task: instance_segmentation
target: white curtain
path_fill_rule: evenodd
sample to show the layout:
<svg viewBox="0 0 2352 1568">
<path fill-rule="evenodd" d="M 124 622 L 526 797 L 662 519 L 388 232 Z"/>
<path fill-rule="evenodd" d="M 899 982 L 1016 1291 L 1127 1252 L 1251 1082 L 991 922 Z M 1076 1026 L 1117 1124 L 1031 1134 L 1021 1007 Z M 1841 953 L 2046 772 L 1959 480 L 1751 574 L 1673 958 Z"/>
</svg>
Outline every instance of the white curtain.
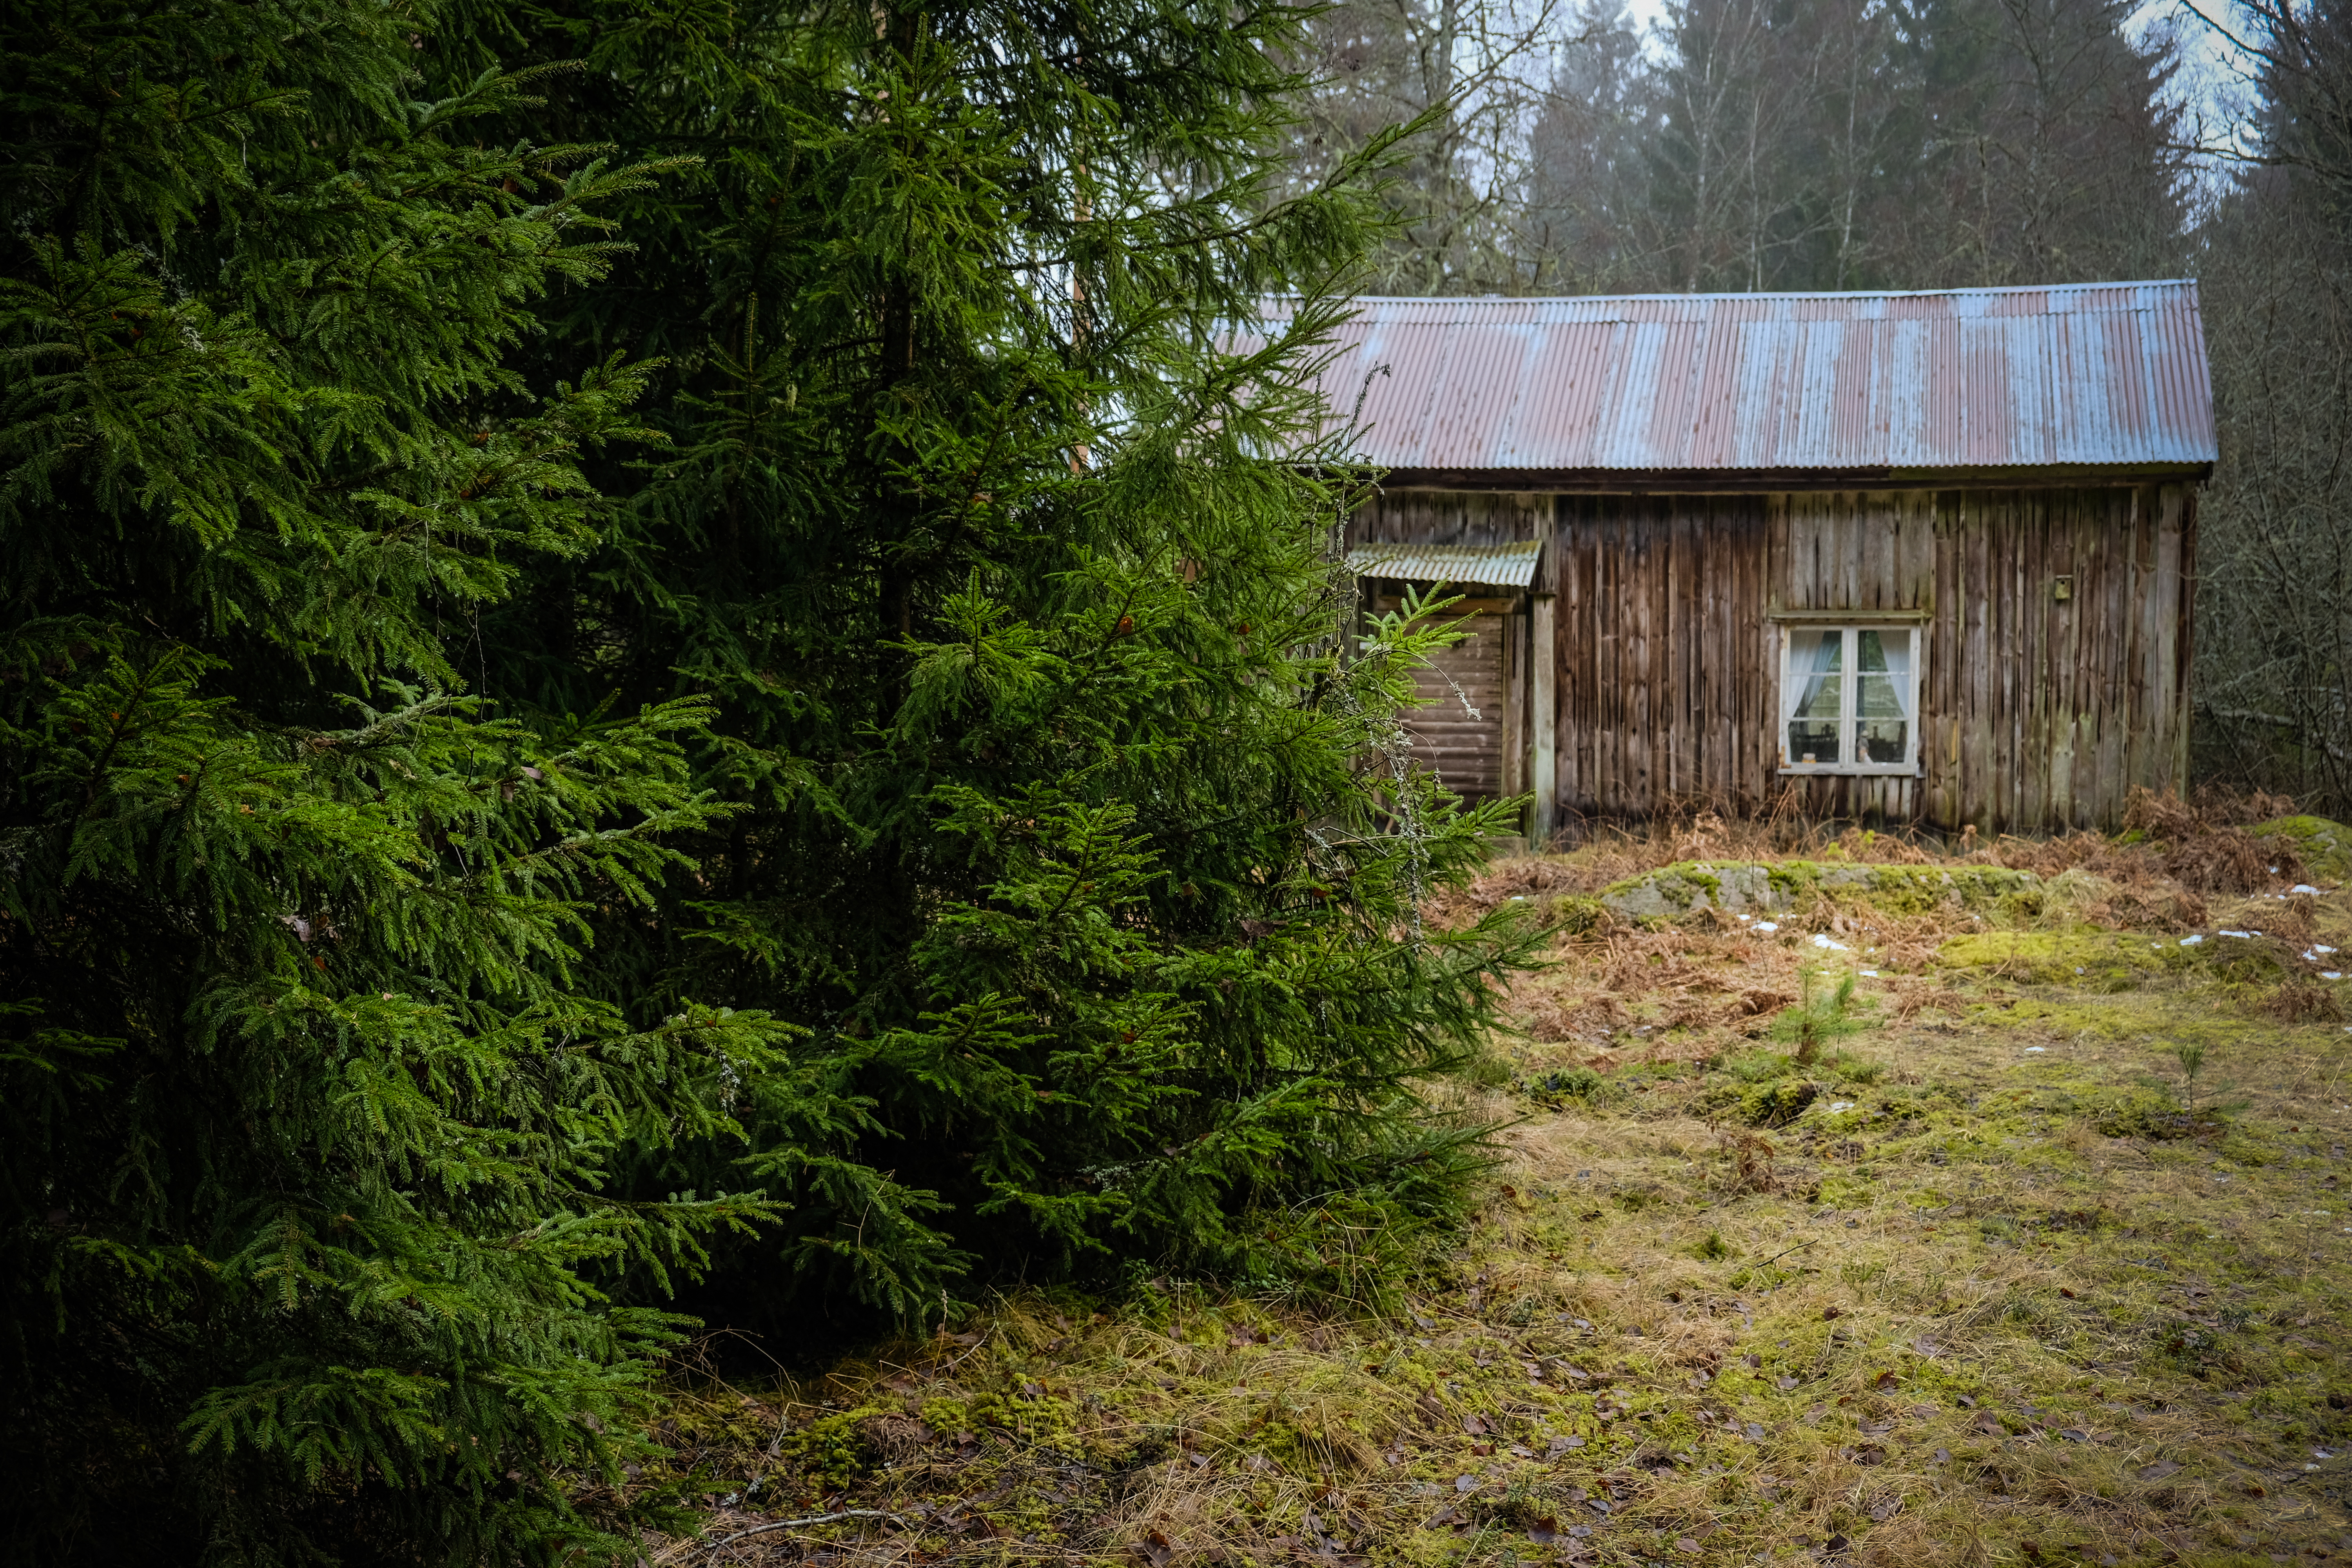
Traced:
<svg viewBox="0 0 2352 1568">
<path fill-rule="evenodd" d="M 1815 639 L 1808 670 L 1804 643 L 1800 640 L 1791 651 L 1790 668 L 1792 679 L 1788 683 L 1783 724 L 1793 721 L 1801 712 L 1809 712 L 1830 675 L 1837 673 L 1843 647 L 1843 631 L 1798 633 Z"/>
<path fill-rule="evenodd" d="M 1906 724 L 1913 722 L 1915 703 L 1910 676 L 1914 634 L 1908 631 L 1889 631 L 1879 634 L 1895 701 Z"/>
</svg>

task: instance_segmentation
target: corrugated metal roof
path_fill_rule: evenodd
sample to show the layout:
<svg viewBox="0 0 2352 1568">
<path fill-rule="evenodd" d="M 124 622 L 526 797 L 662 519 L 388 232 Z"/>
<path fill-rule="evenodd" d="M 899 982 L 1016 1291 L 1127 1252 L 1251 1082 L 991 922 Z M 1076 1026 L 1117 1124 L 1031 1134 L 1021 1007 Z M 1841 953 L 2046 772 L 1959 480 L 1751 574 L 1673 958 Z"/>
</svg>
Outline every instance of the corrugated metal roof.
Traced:
<svg viewBox="0 0 2352 1568">
<path fill-rule="evenodd" d="M 1885 473 L 2050 468 L 2162 470 L 2212 465 L 2218 455 L 2197 283 L 2179 280 L 1914 293 L 1633 296 L 1548 299 L 1363 299 L 1322 379 L 1337 421 L 1360 407 L 1357 456 L 1389 469 L 1574 474 Z"/>
<path fill-rule="evenodd" d="M 1532 584 L 1542 547 L 1540 540 L 1480 546 L 1369 542 L 1349 550 L 1346 564 L 1355 575 L 1385 577 L 1409 581 L 1442 581 L 1455 584 L 1504 586 L 1525 589 Z"/>
</svg>

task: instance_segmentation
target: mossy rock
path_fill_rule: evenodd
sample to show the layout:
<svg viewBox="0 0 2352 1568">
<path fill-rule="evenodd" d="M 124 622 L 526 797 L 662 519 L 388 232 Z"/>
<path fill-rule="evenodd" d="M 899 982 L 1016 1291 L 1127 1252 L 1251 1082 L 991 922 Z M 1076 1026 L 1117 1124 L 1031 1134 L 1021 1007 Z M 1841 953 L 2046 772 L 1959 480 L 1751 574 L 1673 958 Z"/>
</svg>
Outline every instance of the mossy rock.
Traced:
<svg viewBox="0 0 2352 1568">
<path fill-rule="evenodd" d="M 2094 1110 L 2092 1121 L 2098 1131 L 2108 1137 L 2133 1137 L 2163 1140 L 2208 1135 L 2221 1131 L 2220 1122 L 2210 1116 L 2200 1116 L 2186 1110 L 2171 1094 L 2159 1089 L 2144 1088 L 2128 1090 L 2105 1100 Z"/>
<path fill-rule="evenodd" d="M 2294 839 L 2307 876 L 2319 882 L 2342 882 L 2352 879 L 2352 827 L 2321 816 L 2305 815 L 2279 818 L 2252 827 L 2248 831 L 2255 837 L 2281 836 Z"/>
<path fill-rule="evenodd" d="M 1589 1103 L 1602 1098 L 1610 1086 L 1600 1071 L 1585 1067 L 1575 1067 L 1525 1080 L 1522 1085 L 1524 1092 L 1538 1102 L 1558 1110 L 1570 1100 Z"/>
<path fill-rule="evenodd" d="M 1779 1079 L 1753 1086 L 1740 1094 L 1738 1103 L 1740 1118 L 1751 1125 L 1771 1127 L 1785 1125 L 1799 1117 L 1822 1095 L 1822 1086 L 1807 1079 Z"/>
<path fill-rule="evenodd" d="M 1634 919 L 1673 919 L 1711 907 L 1737 913 L 1773 913 L 1803 908 L 1821 899 L 1851 892 L 1889 913 L 1918 913 L 1942 905 L 1965 909 L 2040 907 L 2041 879 L 2032 872 L 1989 867 L 1896 866 L 1799 860 L 1767 863 L 1682 862 L 1618 881 L 1601 892 L 1601 904 Z"/>
<path fill-rule="evenodd" d="M 1556 928 L 1571 935 L 1585 935 L 1602 924 L 1606 913 L 1603 905 L 1594 899 L 1574 896 L 1561 896 L 1549 901 L 1546 911 L 1547 917 Z"/>
</svg>

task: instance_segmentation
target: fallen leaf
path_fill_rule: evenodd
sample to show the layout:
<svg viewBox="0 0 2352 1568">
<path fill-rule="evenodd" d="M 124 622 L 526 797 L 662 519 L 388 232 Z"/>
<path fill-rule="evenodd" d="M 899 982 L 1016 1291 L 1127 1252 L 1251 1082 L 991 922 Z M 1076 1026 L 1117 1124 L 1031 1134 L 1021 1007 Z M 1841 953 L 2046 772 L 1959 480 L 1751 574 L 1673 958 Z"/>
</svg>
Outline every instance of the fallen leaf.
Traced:
<svg viewBox="0 0 2352 1568">
<path fill-rule="evenodd" d="M 2161 1460 L 2145 1467 L 2137 1471 L 2137 1478 L 2143 1481 L 2155 1481 L 2166 1479 L 2179 1472 L 2182 1468 L 2179 1463 L 2168 1460 Z"/>
<path fill-rule="evenodd" d="M 1465 1494 L 1475 1489 L 1479 1484 L 1477 1478 L 1469 1474 L 1463 1474 L 1456 1477 L 1454 1487 L 1457 1493 Z"/>
</svg>

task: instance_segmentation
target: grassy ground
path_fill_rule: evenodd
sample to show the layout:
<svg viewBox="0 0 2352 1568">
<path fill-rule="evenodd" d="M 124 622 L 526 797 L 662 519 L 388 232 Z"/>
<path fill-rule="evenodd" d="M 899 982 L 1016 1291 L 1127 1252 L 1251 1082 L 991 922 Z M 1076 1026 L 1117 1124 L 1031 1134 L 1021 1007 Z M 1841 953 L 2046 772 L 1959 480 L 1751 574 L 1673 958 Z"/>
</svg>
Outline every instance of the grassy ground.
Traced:
<svg viewBox="0 0 2352 1568">
<path fill-rule="evenodd" d="M 2352 1468 L 2352 1039 L 2322 946 L 2352 950 L 2352 894 L 2284 894 L 2285 878 L 2227 897 L 2166 873 L 2162 856 L 2085 841 L 2018 851 L 2045 875 L 2031 896 L 1888 909 L 1849 889 L 1748 920 L 1714 909 L 1643 925 L 1562 902 L 1583 928 L 1516 999 L 1525 1032 L 1498 1045 L 1481 1092 L 1509 1125 L 1490 1199 L 1460 1245 L 1408 1283 L 1401 1311 L 1341 1315 L 1161 1282 L 1108 1314 L 1074 1299 L 1014 1298 L 943 1338 L 887 1347 L 807 1385 L 680 1391 L 668 1481 L 710 1500 L 706 1533 L 648 1552 L 656 1563 L 1015 1562 L 1441 1563 L 2259 1563 L 2352 1557 L 2344 1486 Z M 1714 866 L 1759 847 L 1704 824 L 1682 840 L 1503 864 L 1468 899 L 1578 900 L 1666 859 Z M 1802 1067 L 1764 1035 L 1803 992 L 1806 967 L 1856 975 L 1858 1031 Z M 1918 862 L 1916 850 L 1848 837 L 1843 852 Z"/>
</svg>

